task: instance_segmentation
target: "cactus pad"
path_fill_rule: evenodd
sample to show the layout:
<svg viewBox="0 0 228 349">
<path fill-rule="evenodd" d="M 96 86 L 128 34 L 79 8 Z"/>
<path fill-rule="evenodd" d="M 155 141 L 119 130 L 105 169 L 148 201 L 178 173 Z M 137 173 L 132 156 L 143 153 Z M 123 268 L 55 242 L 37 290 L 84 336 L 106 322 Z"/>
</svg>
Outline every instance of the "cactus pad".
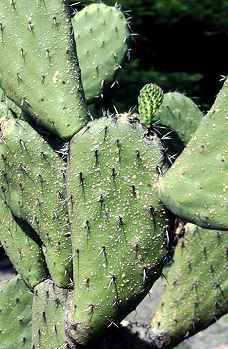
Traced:
<svg viewBox="0 0 228 349">
<path fill-rule="evenodd" d="M 140 94 L 138 100 L 139 118 L 141 123 L 148 127 L 150 127 L 153 121 L 154 117 L 155 114 L 161 105 L 163 100 L 163 92 L 161 88 L 155 84 L 149 83 L 151 84 L 147 84 L 141 89 Z"/>
<path fill-rule="evenodd" d="M 67 296 L 67 290 L 59 288 L 50 280 L 46 280 L 46 281 L 38 285 L 34 290 L 34 294 L 32 310 L 33 311 L 32 320 L 32 349 L 55 349 L 66 348 L 65 340 L 64 325 L 64 315 L 65 307 Z"/>
<path fill-rule="evenodd" d="M 64 191 L 65 191 L 64 176 L 64 163 L 50 147 L 32 127 L 22 120 L 10 119 L 0 119 L 1 137 L 1 148 L 5 150 L 1 160 L 1 193 L 2 197 L 10 208 L 15 216 L 24 220 L 36 231 L 43 243 L 43 249 L 49 271 L 53 279 L 58 285 L 67 286 L 71 275 L 71 245 L 69 231 L 68 217 Z"/>
<path fill-rule="evenodd" d="M 19 107 L 13 102 L 7 98 L 5 94 L 1 88 L 0 89 L 0 117 L 20 117 L 21 113 L 21 111 Z"/>
<path fill-rule="evenodd" d="M 170 92 L 165 94 L 164 93 L 164 98 L 162 103 L 160 107 L 154 116 L 153 121 L 157 121 L 173 130 L 177 133 L 181 140 L 185 145 L 189 142 L 193 134 L 196 130 L 198 126 L 202 119 L 203 115 L 196 104 L 192 100 L 186 96 L 180 93 L 176 92 Z"/>
<path fill-rule="evenodd" d="M 125 115 L 116 120 L 105 118 L 100 119 L 89 124 L 74 137 L 71 143 L 68 196 L 72 232 L 74 267 L 74 281 L 75 285 L 74 304 L 75 308 L 73 318 L 76 331 L 69 334 L 80 343 L 85 343 L 101 332 L 114 321 L 118 321 L 135 308 L 137 304 L 145 295 L 154 281 L 158 278 L 160 271 L 159 267 L 167 253 L 166 239 L 167 217 L 154 192 L 152 185 L 157 176 L 157 167 L 161 166 L 162 158 L 159 145 L 152 140 L 144 138 L 145 129 L 137 124 L 130 124 Z"/>
<path fill-rule="evenodd" d="M 32 293 L 19 276 L 18 276 L 8 281 L 3 283 L 0 287 L 0 349 L 31 349 L 32 325 L 32 301 L 33 297 Z"/>
<path fill-rule="evenodd" d="M 228 217 L 227 213 L 228 207 L 228 183 L 227 179 L 228 167 L 227 137 L 228 129 L 228 120 L 227 116 L 228 100 L 228 81 L 226 81 L 215 102 L 208 114 L 203 118 L 197 130 L 183 152 L 163 178 L 161 178 L 159 185 L 160 197 L 162 201 L 172 212 L 181 217 L 200 226 L 211 229 L 228 230 Z"/>
<path fill-rule="evenodd" d="M 105 82 L 109 82 L 113 80 L 114 75 L 119 68 L 128 48 L 127 43 L 129 35 L 128 24 L 126 19 L 122 13 L 117 7 L 112 7 L 102 3 L 98 4 L 92 4 L 86 7 L 75 15 L 73 22 L 77 47 L 77 53 L 81 70 L 82 82 L 87 101 L 91 102 L 96 97 L 100 96 Z"/>
<path fill-rule="evenodd" d="M 11 99 L 26 112 L 30 113 L 36 121 L 61 137 L 66 138 L 71 136 L 86 123 L 87 115 L 83 101 L 78 67 L 75 54 L 75 47 L 68 7 L 65 1 L 53 0 L 45 1 L 41 0 L 28 2 L 17 0 L 10 1 L 6 0 L 0 0 L 0 84 L 7 96 Z"/>
<path fill-rule="evenodd" d="M 32 288 L 44 279 L 46 275 L 46 267 L 43 254 L 41 249 L 39 245 L 34 241 L 30 235 L 25 233 L 22 229 L 16 222 L 13 217 L 9 209 L 1 199 L 0 204 L 0 217 L 1 225 L 0 236 L 0 240 L 8 256 L 13 264 L 15 268 L 21 275 L 26 283 Z"/>
<path fill-rule="evenodd" d="M 201 228 L 191 224 L 187 224 L 186 229 L 185 238 L 179 240 L 178 245 L 175 251 L 173 264 L 168 268 L 167 277 L 167 287 L 161 299 L 161 302 L 155 315 L 152 321 L 152 338 L 163 338 L 165 342 L 162 347 L 173 347 L 188 337 L 196 333 L 205 328 L 228 312 L 228 281 L 227 277 L 228 265 L 228 234 L 224 232 L 218 232 Z"/>
</svg>

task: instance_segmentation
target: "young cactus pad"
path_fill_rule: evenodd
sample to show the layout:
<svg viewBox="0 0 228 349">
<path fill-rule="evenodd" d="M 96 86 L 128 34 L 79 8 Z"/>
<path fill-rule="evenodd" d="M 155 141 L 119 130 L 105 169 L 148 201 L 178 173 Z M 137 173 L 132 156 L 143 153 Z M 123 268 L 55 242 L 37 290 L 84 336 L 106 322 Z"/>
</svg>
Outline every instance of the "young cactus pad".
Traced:
<svg viewBox="0 0 228 349">
<path fill-rule="evenodd" d="M 0 176 L 1 180 L 1 195 L 16 217 L 21 218 L 31 226 L 39 236 L 43 243 L 43 249 L 49 271 L 56 284 L 66 287 L 70 281 L 71 271 L 71 244 L 66 203 L 64 177 L 64 163 L 58 156 L 42 138 L 29 124 L 21 120 L 3 118 L 0 120 L 1 136 L 0 138 L 2 151 Z"/>
<path fill-rule="evenodd" d="M 202 120 L 197 130 L 194 134 L 184 151 L 164 177 L 160 179 L 159 185 L 160 197 L 162 201 L 172 212 L 181 217 L 202 227 L 213 229 L 228 230 L 228 217 L 227 213 L 228 207 L 228 182 L 227 178 L 228 168 L 228 154 L 227 150 L 228 142 L 227 138 L 228 130 L 228 120 L 227 116 L 228 100 L 228 82 L 227 80 L 217 97 L 214 104 L 208 114 Z"/>
<path fill-rule="evenodd" d="M 130 124 L 126 116 L 117 119 L 103 118 L 92 122 L 72 139 L 71 146 L 68 177 L 69 181 L 68 190 L 70 217 L 72 228 L 75 291 L 74 296 L 74 313 L 73 317 L 75 332 L 69 333 L 78 343 L 84 344 L 103 331 L 114 321 L 119 321 L 130 312 L 145 295 L 153 283 L 160 275 L 160 265 L 167 253 L 166 231 L 168 222 L 166 214 L 155 194 L 153 187 L 153 182 L 157 177 L 157 168 L 162 162 L 162 157 L 159 145 L 152 140 L 144 138 L 145 129 L 137 124 Z"/>
<path fill-rule="evenodd" d="M 112 7 L 102 3 L 98 4 L 92 4 L 86 7 L 75 15 L 73 19 L 73 25 L 75 33 L 77 48 L 77 53 L 81 70 L 82 82 L 85 93 L 86 101 L 91 102 L 96 97 L 100 96 L 103 88 L 104 82 L 109 82 L 113 80 L 114 75 L 119 68 L 126 53 L 128 48 L 128 41 L 129 33 L 127 20 L 121 11 L 116 7 Z"/>
<path fill-rule="evenodd" d="M 153 120 L 154 122 L 158 121 L 162 125 L 166 126 L 175 131 L 180 138 L 185 146 L 190 140 L 193 134 L 196 130 L 200 123 L 202 119 L 203 115 L 196 104 L 192 100 L 186 96 L 180 93 L 176 92 L 169 92 L 164 95 L 163 101 L 160 107 L 155 114 Z"/>
<path fill-rule="evenodd" d="M 59 0 L 37 1 L 1 0 L 0 5 L 0 85 L 10 98 L 25 111 L 30 113 L 36 121 L 61 137 L 66 138 L 70 137 L 86 123 L 87 113 L 84 104 L 80 80 L 80 75 L 75 52 L 75 45 L 67 1 Z"/>
<path fill-rule="evenodd" d="M 0 240 L 8 256 L 13 264 L 15 268 L 22 276 L 24 281 L 32 288 L 39 283 L 45 278 L 46 274 L 46 267 L 42 250 L 40 246 L 34 241 L 30 235 L 23 231 L 21 227 L 17 224 L 12 215 L 9 209 L 1 198 L 0 203 L 0 219 L 1 223 L 0 236 Z"/>
<path fill-rule="evenodd" d="M 175 251 L 173 264 L 167 269 L 167 285 L 156 313 L 152 321 L 152 328 L 151 332 L 152 338 L 156 339 L 161 342 L 159 348 L 173 347 L 188 337 L 196 333 L 205 328 L 228 312 L 228 281 L 227 277 L 228 265 L 228 233 L 204 229 L 188 223 L 185 228 L 186 231 L 184 239 L 180 239 Z"/>
<path fill-rule="evenodd" d="M 68 291 L 69 290 L 58 288 L 51 280 L 47 280 L 40 284 L 34 289 L 34 293 L 32 311 L 33 312 L 32 319 L 32 349 L 55 349 L 66 348 L 65 334 L 64 331 L 64 321 L 65 307 Z"/>
<path fill-rule="evenodd" d="M 154 116 L 157 111 L 161 105 L 163 100 L 163 92 L 161 88 L 158 85 L 150 83 L 151 84 L 147 84 L 141 89 L 140 94 L 138 100 L 138 104 L 139 118 L 141 123 L 148 127 L 150 127 L 153 122 Z"/>
<path fill-rule="evenodd" d="M 9 281 L 5 282 L 0 285 L 0 349 L 31 349 L 32 325 L 32 301 L 33 297 L 32 293 L 19 276 L 17 276 Z"/>
</svg>

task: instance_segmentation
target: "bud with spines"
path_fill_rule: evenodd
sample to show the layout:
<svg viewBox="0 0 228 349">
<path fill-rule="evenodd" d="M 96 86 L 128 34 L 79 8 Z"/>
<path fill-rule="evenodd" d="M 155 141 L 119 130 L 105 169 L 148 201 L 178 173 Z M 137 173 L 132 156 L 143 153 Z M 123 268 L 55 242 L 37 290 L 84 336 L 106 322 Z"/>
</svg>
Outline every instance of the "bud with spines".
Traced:
<svg viewBox="0 0 228 349">
<path fill-rule="evenodd" d="M 154 117 L 155 114 L 161 105 L 163 100 L 163 92 L 161 88 L 157 85 L 152 83 L 148 83 L 150 84 L 147 84 L 141 89 L 140 94 L 138 100 L 138 104 L 139 118 L 140 122 L 146 126 L 146 127 L 150 127 L 152 125 Z"/>
</svg>

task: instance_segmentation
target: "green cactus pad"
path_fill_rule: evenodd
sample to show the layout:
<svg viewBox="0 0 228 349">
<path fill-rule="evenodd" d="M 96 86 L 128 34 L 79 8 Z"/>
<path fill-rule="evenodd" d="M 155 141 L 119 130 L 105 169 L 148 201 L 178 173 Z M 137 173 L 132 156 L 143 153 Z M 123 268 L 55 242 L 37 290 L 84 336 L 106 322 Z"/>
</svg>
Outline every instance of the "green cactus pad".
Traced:
<svg viewBox="0 0 228 349">
<path fill-rule="evenodd" d="M 85 109 L 81 88 L 79 71 L 75 53 L 75 46 L 67 1 L 57 0 L 45 1 L 41 0 L 28 2 L 17 0 L 10 1 L 6 0 L 0 0 L 0 84 L 7 96 L 25 111 L 31 114 L 36 122 L 41 124 L 61 137 L 66 138 L 70 137 L 86 123 L 87 113 Z"/>
<path fill-rule="evenodd" d="M 46 274 L 46 267 L 43 254 L 41 249 L 39 245 L 33 240 L 31 236 L 25 233 L 22 229 L 15 221 L 9 209 L 1 199 L 0 202 L 0 219 L 1 223 L 0 236 L 0 240 L 8 256 L 13 264 L 15 268 L 21 275 L 24 281 L 32 288 L 39 283 L 45 278 Z"/>
<path fill-rule="evenodd" d="M 1 149 L 5 149 L 1 157 L 1 171 L 0 173 L 2 186 L 0 192 L 2 197 L 10 208 L 15 216 L 24 220 L 36 231 L 43 243 L 43 249 L 49 271 L 56 284 L 66 287 L 69 283 L 71 272 L 71 245 L 65 194 L 64 173 L 64 163 L 50 147 L 32 127 L 22 120 L 10 119 L 0 119 L 1 137 Z"/>
<path fill-rule="evenodd" d="M 89 103 L 96 97 L 100 96 L 105 82 L 109 82 L 113 80 L 114 75 L 119 68 L 128 48 L 127 44 L 129 35 L 128 24 L 126 19 L 122 13 L 117 7 L 112 7 L 101 3 L 99 4 L 92 4 L 86 7 L 75 15 L 73 19 L 73 24 L 75 33 L 77 48 L 77 53 L 81 69 L 82 83 L 85 93 L 86 99 Z"/>
<path fill-rule="evenodd" d="M 196 104 L 192 100 L 186 96 L 180 93 L 176 92 L 171 92 L 164 94 L 164 98 L 162 103 L 160 107 L 155 114 L 153 120 L 155 122 L 157 121 L 175 131 L 185 145 L 189 142 L 193 134 L 196 130 L 200 123 L 202 119 L 203 115 Z"/>
<path fill-rule="evenodd" d="M 68 191 L 70 216 L 72 228 L 75 291 L 74 298 L 75 309 L 73 318 L 75 331 L 69 334 L 79 343 L 85 343 L 101 332 L 114 321 L 118 321 L 135 308 L 138 302 L 145 296 L 152 284 L 159 276 L 159 266 L 167 252 L 165 231 L 168 223 L 164 209 L 160 204 L 153 190 L 152 184 L 157 177 L 157 168 L 161 166 L 162 158 L 159 145 L 152 140 L 144 138 L 145 129 L 137 124 L 130 124 L 125 114 L 117 120 L 103 118 L 90 123 L 87 128 L 83 129 L 72 139 L 68 177 L 69 181 Z"/>
<path fill-rule="evenodd" d="M 147 84 L 141 89 L 140 94 L 138 99 L 138 103 L 139 117 L 141 123 L 148 127 L 150 127 L 154 120 L 154 116 L 157 111 L 161 105 L 163 100 L 163 92 L 161 88 L 157 85 L 152 83 L 148 83 L 150 84 Z"/>
<path fill-rule="evenodd" d="M 32 301 L 33 297 L 32 293 L 19 276 L 18 276 L 0 285 L 0 349 L 31 349 L 32 325 Z"/>
<path fill-rule="evenodd" d="M 203 227 L 213 229 L 228 230 L 228 183 L 227 179 L 228 167 L 227 137 L 228 131 L 228 120 L 227 116 L 228 100 L 228 81 L 226 81 L 215 102 L 208 114 L 202 120 L 197 130 L 183 152 L 163 178 L 159 182 L 160 197 L 162 201 L 172 212 L 188 221 Z"/>
<path fill-rule="evenodd" d="M 152 321 L 151 337 L 156 341 L 157 340 L 162 344 L 159 348 L 173 347 L 186 338 L 196 333 L 205 328 L 228 312 L 228 280 L 227 276 L 228 266 L 228 233 L 204 229 L 191 224 L 187 224 L 185 229 L 186 231 L 184 239 L 180 239 L 175 251 L 173 264 L 168 268 L 167 275 L 167 285 L 156 313 Z"/>
<path fill-rule="evenodd" d="M 64 318 L 65 306 L 67 298 L 68 291 L 64 289 L 58 288 L 51 280 L 46 280 L 46 281 L 37 286 L 34 291 L 33 305 L 32 308 L 33 313 L 32 318 L 32 349 L 62 349 L 66 348 L 65 336 L 64 329 Z"/>
<path fill-rule="evenodd" d="M 21 111 L 19 107 L 17 107 L 17 105 L 6 97 L 5 93 L 0 89 L 0 117 L 20 117 L 21 113 Z"/>
</svg>

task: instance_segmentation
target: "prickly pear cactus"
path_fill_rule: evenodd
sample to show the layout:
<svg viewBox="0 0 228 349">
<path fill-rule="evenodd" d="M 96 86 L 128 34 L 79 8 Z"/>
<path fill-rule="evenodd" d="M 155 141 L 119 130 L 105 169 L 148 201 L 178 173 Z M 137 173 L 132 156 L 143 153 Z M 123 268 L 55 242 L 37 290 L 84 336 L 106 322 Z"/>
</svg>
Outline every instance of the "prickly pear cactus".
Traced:
<svg viewBox="0 0 228 349">
<path fill-rule="evenodd" d="M 26 283 L 32 288 L 48 276 L 47 275 L 46 266 L 42 250 L 38 243 L 34 241 L 34 237 L 30 231 L 25 232 L 21 227 L 15 220 L 12 215 L 10 210 L 3 201 L 1 198 L 0 205 L 0 219 L 1 223 L 0 236 L 0 240 L 8 256 L 16 269 L 21 275 Z"/>
<path fill-rule="evenodd" d="M 202 120 L 197 130 L 183 152 L 165 176 L 160 180 L 159 187 L 160 197 L 164 204 L 174 213 L 186 220 L 207 228 L 213 229 L 228 230 L 228 218 L 227 214 L 228 202 L 228 183 L 227 179 L 228 167 L 227 139 L 228 125 L 227 114 L 228 102 L 228 81 L 225 81 L 223 87 L 217 97 L 214 104 L 208 114 Z"/>
<path fill-rule="evenodd" d="M 70 231 L 66 203 L 64 177 L 64 163 L 51 148 L 31 126 L 24 121 L 10 118 L 4 118 L 0 120 L 1 133 L 0 137 L 1 147 L 1 169 L 0 173 L 1 185 L 1 196 L 16 217 L 22 219 L 30 225 L 43 242 L 43 250 L 49 271 L 56 284 L 67 288 L 70 281 L 71 271 L 71 248 Z"/>
<path fill-rule="evenodd" d="M 127 20 L 118 7 L 108 6 L 102 3 L 88 5 L 76 14 L 73 19 L 73 24 L 77 47 L 77 53 L 81 70 L 82 82 L 87 102 L 91 102 L 95 97 L 99 97 L 102 93 L 105 83 L 112 81 L 116 71 L 120 68 L 128 48 L 129 33 Z"/>
<path fill-rule="evenodd" d="M 64 321 L 66 301 L 67 301 L 68 290 L 57 287 L 51 280 L 47 280 L 35 287 L 34 292 L 32 311 L 32 349 L 53 349 L 66 348 L 66 343 L 64 329 Z"/>
<path fill-rule="evenodd" d="M 154 121 L 166 126 L 175 131 L 185 146 L 188 143 L 199 125 L 202 119 L 203 115 L 197 105 L 188 97 L 180 93 L 176 92 L 169 92 L 164 95 L 163 101 L 160 107 L 155 114 L 153 120 Z"/>
<path fill-rule="evenodd" d="M 141 89 L 140 94 L 138 100 L 139 118 L 141 123 L 143 123 L 145 126 L 150 127 L 153 122 L 153 119 L 155 114 L 161 105 L 163 100 L 163 92 L 161 88 L 158 85 L 150 83 L 151 84 L 147 84 Z"/>
<path fill-rule="evenodd" d="M 32 293 L 29 288 L 25 285 L 24 281 L 18 276 L 0 285 L 0 349 L 31 349 L 32 325 L 32 301 L 33 297 Z"/>
<path fill-rule="evenodd" d="M 86 123 L 87 115 L 86 109 L 84 104 L 79 72 L 75 51 L 75 45 L 67 1 L 52 0 L 46 1 L 41 0 L 28 2 L 17 0 L 10 1 L 2 0 L 0 4 L 0 85 L 11 99 L 26 112 L 30 113 L 36 122 L 46 127 L 51 131 L 63 138 L 69 138 Z"/>
<path fill-rule="evenodd" d="M 228 312 L 228 281 L 227 277 L 228 265 L 228 233 L 204 229 L 188 223 L 185 228 L 186 232 L 184 238 L 179 240 L 178 245 L 175 251 L 173 264 L 167 270 L 167 283 L 166 288 L 157 311 L 152 321 L 151 337 L 160 345 L 159 348 L 174 347 L 183 340 L 206 327 L 223 315 Z"/>
<path fill-rule="evenodd" d="M 19 118 L 21 114 L 21 109 L 13 102 L 7 98 L 3 90 L 0 87 L 0 117 L 15 117 Z"/>
<path fill-rule="evenodd" d="M 71 141 L 71 145 L 68 176 L 69 180 L 68 190 L 70 217 L 72 228 L 72 235 L 74 270 L 74 309 L 73 320 L 76 330 L 72 330 L 69 336 L 74 338 L 79 344 L 85 344 L 93 338 L 104 331 L 108 325 L 123 318 L 141 300 L 159 275 L 159 268 L 167 252 L 166 232 L 168 221 L 164 209 L 160 204 L 154 192 L 152 184 L 157 177 L 157 167 L 161 166 L 162 160 L 161 150 L 155 141 L 144 138 L 145 129 L 138 124 L 131 125 L 125 115 L 115 120 L 104 118 L 93 122 L 79 132 Z"/>
<path fill-rule="evenodd" d="M 152 124 L 162 104 L 163 92 L 158 86 L 151 84 L 144 86 L 139 98 L 139 118 L 143 125 L 139 124 L 136 118 L 126 114 L 113 118 L 104 118 L 88 123 L 87 110 L 84 100 L 76 52 L 78 51 L 86 97 L 89 102 L 102 93 L 103 83 L 111 81 L 125 54 L 129 35 L 128 22 L 119 9 L 100 4 L 92 4 L 74 17 L 74 36 L 68 0 L 39 0 L 35 1 L 1 0 L 0 8 L 0 85 L 4 92 L 0 104 L 0 196 L 1 242 L 16 268 L 21 274 L 5 285 L 0 291 L 0 349 L 56 349 L 86 345 L 104 333 L 108 326 L 117 323 L 136 307 L 162 272 L 170 246 L 170 216 L 158 197 L 156 182 L 163 170 L 165 151 L 156 137 L 152 135 Z M 227 311 L 227 282 L 225 278 L 227 266 L 227 242 L 223 235 L 202 231 L 208 237 L 199 250 L 200 228 L 194 228 L 194 234 L 189 231 L 184 245 L 176 249 L 174 262 L 169 273 L 171 288 L 175 290 L 176 283 L 182 282 L 183 297 L 175 301 L 175 291 L 166 294 L 169 304 L 163 306 L 154 323 L 153 334 L 165 334 L 171 346 L 187 333 L 194 333 L 196 325 L 203 327 Z M 183 165 L 181 156 L 178 165 L 169 171 L 173 176 L 170 186 L 161 180 L 160 195 L 170 209 L 206 226 L 228 229 L 226 185 L 226 123 L 227 82 L 214 105 L 187 147 Z M 188 135 L 177 122 L 177 128 L 183 136 L 183 141 L 187 143 Z M 67 141 L 58 151 L 56 145 Z M 175 302 L 184 306 L 174 309 Z M 177 198 L 173 197 L 173 184 Z M 173 309 L 177 313 L 172 321 Z"/>
</svg>

